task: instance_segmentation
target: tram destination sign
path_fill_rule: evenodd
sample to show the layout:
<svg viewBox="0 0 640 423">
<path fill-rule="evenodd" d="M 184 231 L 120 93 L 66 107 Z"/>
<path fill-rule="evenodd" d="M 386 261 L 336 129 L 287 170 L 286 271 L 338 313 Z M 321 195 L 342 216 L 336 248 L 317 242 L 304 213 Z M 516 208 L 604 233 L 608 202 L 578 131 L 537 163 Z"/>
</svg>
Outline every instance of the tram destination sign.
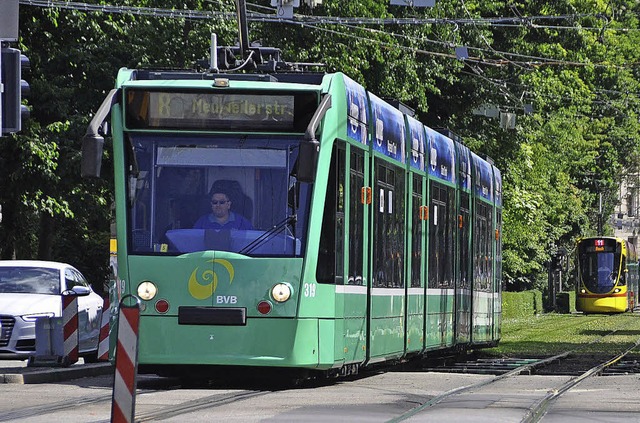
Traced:
<svg viewBox="0 0 640 423">
<path fill-rule="evenodd" d="M 615 239 L 597 238 L 592 241 L 594 242 L 586 243 L 582 243 L 581 246 L 584 252 L 588 253 L 611 252 L 616 252 L 617 246 L 617 242 Z"/>
<path fill-rule="evenodd" d="M 126 104 L 125 109 L 126 123 L 127 129 L 217 130 L 221 131 L 236 130 L 290 132 L 304 132 L 317 106 L 318 96 L 315 92 L 301 92 L 292 93 L 255 91 L 231 92 L 227 91 L 223 93 L 215 92 L 160 91 L 135 89 L 128 89 L 125 93 Z"/>
</svg>

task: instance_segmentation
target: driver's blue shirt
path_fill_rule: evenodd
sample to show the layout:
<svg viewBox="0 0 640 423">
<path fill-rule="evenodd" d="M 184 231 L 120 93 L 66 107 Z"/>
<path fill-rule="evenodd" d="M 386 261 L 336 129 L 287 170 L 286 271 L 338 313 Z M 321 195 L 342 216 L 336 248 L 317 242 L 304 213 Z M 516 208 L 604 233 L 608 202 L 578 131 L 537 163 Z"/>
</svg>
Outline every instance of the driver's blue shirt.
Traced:
<svg viewBox="0 0 640 423">
<path fill-rule="evenodd" d="M 196 221 L 193 227 L 195 229 L 213 229 L 217 230 L 226 229 L 253 230 L 252 224 L 247 219 L 240 215 L 229 211 L 229 218 L 224 224 L 220 224 L 216 219 L 213 213 L 208 214 L 201 217 Z"/>
</svg>

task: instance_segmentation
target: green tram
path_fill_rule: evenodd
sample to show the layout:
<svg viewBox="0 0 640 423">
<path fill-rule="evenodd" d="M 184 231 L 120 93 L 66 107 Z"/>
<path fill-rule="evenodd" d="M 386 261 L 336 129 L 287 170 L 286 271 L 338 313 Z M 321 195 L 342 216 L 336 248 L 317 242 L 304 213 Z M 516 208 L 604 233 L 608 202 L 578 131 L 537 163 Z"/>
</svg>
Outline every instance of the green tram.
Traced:
<svg viewBox="0 0 640 423">
<path fill-rule="evenodd" d="M 96 115 L 83 142 L 83 175 L 99 176 L 103 141 L 97 130 L 111 112 L 117 232 L 117 273 L 112 291 L 112 305 L 127 294 L 140 297 L 139 371 L 164 375 L 266 369 L 335 375 L 355 373 L 360 367 L 443 351 L 455 351 L 496 345 L 500 337 L 501 295 L 501 175 L 497 168 L 457 142 L 429 128 L 363 88 L 342 73 L 302 76 L 298 74 L 243 75 L 121 69 L 115 86 Z M 216 207 L 226 206 L 232 226 L 204 227 L 197 222 L 217 220 Z"/>
</svg>

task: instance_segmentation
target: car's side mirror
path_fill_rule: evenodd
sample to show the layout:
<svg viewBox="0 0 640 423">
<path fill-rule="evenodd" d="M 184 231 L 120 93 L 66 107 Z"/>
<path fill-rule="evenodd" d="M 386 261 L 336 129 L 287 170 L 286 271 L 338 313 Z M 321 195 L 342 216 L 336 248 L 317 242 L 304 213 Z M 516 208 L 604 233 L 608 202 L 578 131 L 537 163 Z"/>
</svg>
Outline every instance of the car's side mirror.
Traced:
<svg viewBox="0 0 640 423">
<path fill-rule="evenodd" d="M 81 296 L 86 296 L 90 294 L 91 293 L 91 289 L 88 287 L 80 285 L 79 285 L 72 287 L 72 290 L 76 295 Z"/>
</svg>

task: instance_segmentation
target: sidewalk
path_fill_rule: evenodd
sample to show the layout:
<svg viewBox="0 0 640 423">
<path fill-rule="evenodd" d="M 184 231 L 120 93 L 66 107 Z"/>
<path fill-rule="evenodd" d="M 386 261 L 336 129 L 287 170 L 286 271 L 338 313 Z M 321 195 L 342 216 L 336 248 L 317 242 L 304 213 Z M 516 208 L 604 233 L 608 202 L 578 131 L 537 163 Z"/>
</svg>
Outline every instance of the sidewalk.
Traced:
<svg viewBox="0 0 640 423">
<path fill-rule="evenodd" d="M 113 365 L 109 362 L 105 362 L 85 364 L 81 358 L 79 362 L 68 367 L 27 367 L 27 360 L 22 361 L 16 360 L 0 360 L 0 383 L 30 384 L 60 382 L 85 377 L 113 374 Z"/>
</svg>

